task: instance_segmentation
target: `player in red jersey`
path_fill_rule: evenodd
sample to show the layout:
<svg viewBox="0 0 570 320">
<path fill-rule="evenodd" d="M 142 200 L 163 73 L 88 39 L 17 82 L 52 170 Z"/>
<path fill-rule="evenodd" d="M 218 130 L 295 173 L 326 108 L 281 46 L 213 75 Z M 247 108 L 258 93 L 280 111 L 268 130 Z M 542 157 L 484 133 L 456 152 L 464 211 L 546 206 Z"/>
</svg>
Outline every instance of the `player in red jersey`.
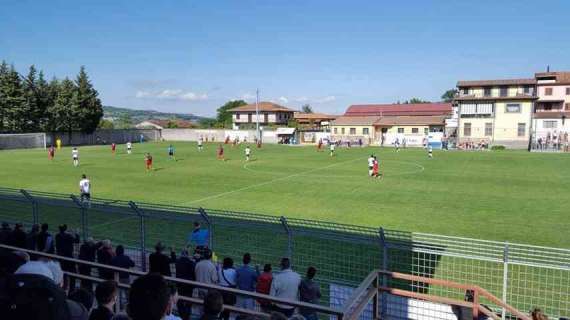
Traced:
<svg viewBox="0 0 570 320">
<path fill-rule="evenodd" d="M 53 160 L 55 156 L 55 149 L 52 144 L 52 146 L 49 147 L 48 152 L 48 158 L 49 160 Z"/>
<path fill-rule="evenodd" d="M 322 149 L 323 143 L 322 139 L 319 139 L 317 147 L 317 151 L 319 151 L 319 153 Z"/>
<path fill-rule="evenodd" d="M 114 153 L 115 155 L 116 148 L 116 144 L 114 143 L 112 143 L 111 147 L 113 155 Z"/>
<path fill-rule="evenodd" d="M 224 160 L 224 150 L 222 145 L 220 144 L 218 148 L 217 155 L 217 159 L 220 160 Z"/>
<path fill-rule="evenodd" d="M 145 158 L 146 170 L 147 172 L 152 170 L 152 160 L 153 160 L 151 155 L 149 154 L 151 153 L 147 153 L 145 154 Z"/>
</svg>

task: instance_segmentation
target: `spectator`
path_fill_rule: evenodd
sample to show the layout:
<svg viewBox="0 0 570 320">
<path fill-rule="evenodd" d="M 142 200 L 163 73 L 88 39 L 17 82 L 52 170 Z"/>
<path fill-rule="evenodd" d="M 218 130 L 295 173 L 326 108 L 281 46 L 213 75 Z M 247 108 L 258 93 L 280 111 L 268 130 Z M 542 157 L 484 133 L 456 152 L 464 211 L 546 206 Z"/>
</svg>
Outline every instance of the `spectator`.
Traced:
<svg viewBox="0 0 570 320">
<path fill-rule="evenodd" d="M 219 280 L 217 270 L 216 272 L 216 267 L 211 260 L 212 256 L 211 250 L 207 249 L 203 252 L 202 259 L 196 265 L 195 271 L 196 281 L 208 284 L 218 284 Z M 206 290 L 202 289 L 197 289 L 195 295 L 200 298 L 204 298 L 207 292 Z"/>
<path fill-rule="evenodd" d="M 93 262 L 94 262 L 96 257 L 96 253 L 99 246 L 94 242 L 93 238 L 90 237 L 80 246 L 78 259 Z M 79 273 L 83 275 L 91 276 L 91 267 L 84 264 L 80 264 L 78 268 Z M 81 286 L 91 292 L 92 290 L 92 282 L 89 280 L 85 280 L 81 279 Z"/>
<path fill-rule="evenodd" d="M 74 248 L 74 244 L 80 242 L 79 234 L 75 233 L 69 233 L 67 230 L 68 228 L 66 224 L 64 224 L 59 226 L 59 233 L 55 237 L 56 253 L 61 256 L 71 258 L 73 258 Z M 77 273 L 75 263 L 66 261 L 62 261 L 61 265 L 63 270 L 69 272 Z M 75 285 L 75 280 L 70 278 L 69 284 L 72 289 Z M 67 280 L 65 286 L 67 288 Z"/>
<path fill-rule="evenodd" d="M 49 233 L 49 224 L 45 223 L 41 225 L 41 230 L 38 234 L 37 243 L 37 250 L 43 252 L 51 254 L 55 253 L 54 242 L 53 236 Z"/>
<path fill-rule="evenodd" d="M 24 230 L 23 229 L 23 225 L 19 223 L 16 223 L 14 229 L 10 235 L 10 242 L 9 240 L 10 245 L 21 248 L 26 248 L 26 240 L 27 236 Z"/>
<path fill-rule="evenodd" d="M 255 292 L 256 285 L 257 279 L 259 275 L 259 271 L 257 267 L 255 269 L 250 266 L 251 259 L 251 255 L 247 252 L 243 257 L 243 265 L 236 270 L 236 281 L 238 289 L 251 292 Z M 238 296 L 237 303 L 238 307 L 251 310 L 255 310 L 255 301 L 251 298 L 242 296 Z"/>
<path fill-rule="evenodd" d="M 112 245 L 110 240 L 103 240 L 101 243 L 101 247 L 97 251 L 97 262 L 101 264 L 111 265 L 111 262 L 114 256 L 114 251 L 113 253 Z M 107 280 L 112 280 L 114 277 L 114 272 L 105 268 L 98 268 L 99 274 L 100 277 Z"/>
<path fill-rule="evenodd" d="M 283 258 L 281 261 L 281 271 L 274 276 L 271 287 L 270 294 L 275 297 L 294 301 L 298 299 L 298 293 L 301 280 L 300 275 L 291 269 L 289 258 Z M 273 307 L 274 311 L 283 313 L 285 316 L 290 317 L 292 316 L 295 308 L 291 306 L 283 304 L 275 304 Z"/>
<path fill-rule="evenodd" d="M 127 313 L 132 320 L 162 320 L 166 313 L 170 299 L 170 289 L 164 278 L 159 274 L 154 273 L 141 276 L 135 280 L 131 286 L 129 293 L 129 303 L 127 307 Z"/>
<path fill-rule="evenodd" d="M 39 226 L 38 224 L 34 224 L 31 229 L 27 234 L 26 241 L 26 248 L 30 250 L 38 250 L 37 243 L 37 241 L 39 233 Z"/>
<path fill-rule="evenodd" d="M 196 280 L 195 273 L 195 269 L 196 263 L 192 256 L 190 258 L 188 250 L 184 249 L 181 253 L 180 257 L 176 261 L 175 265 L 176 269 L 176 277 L 186 280 L 194 281 Z M 177 305 L 178 312 L 183 320 L 188 320 L 191 314 L 191 305 L 188 301 L 178 300 Z M 193 286 L 186 284 L 178 284 L 178 292 L 183 296 L 188 297 L 192 297 Z"/>
<path fill-rule="evenodd" d="M 272 269 L 271 264 L 265 264 L 264 266 L 263 273 L 258 277 L 256 287 L 256 291 L 259 293 L 269 295 L 270 293 L 271 285 L 273 278 Z M 264 312 L 268 312 L 270 308 L 271 304 L 269 301 L 260 299 L 258 301 L 259 305 L 260 303 L 261 308 Z"/>
<path fill-rule="evenodd" d="M 168 305 L 168 306 L 164 320 L 181 320 L 183 319 L 175 315 L 174 314 L 173 312 L 178 300 L 178 293 L 176 287 L 177 286 L 171 285 L 170 288 L 170 299 Z"/>
<path fill-rule="evenodd" d="M 20 251 L 0 250 L 0 279 L 12 274 L 21 266 L 28 262 L 31 259 L 27 253 Z"/>
<path fill-rule="evenodd" d="M 313 281 L 317 271 L 314 267 L 308 267 L 306 278 L 302 280 L 299 289 L 300 301 L 318 305 L 321 295 L 319 284 Z M 312 309 L 300 308 L 300 314 L 307 320 L 316 320 L 318 319 L 316 311 Z"/>
<path fill-rule="evenodd" d="M 531 312 L 531 316 L 532 320 L 548 320 L 548 317 L 543 313 L 541 309 L 537 308 L 534 308 Z"/>
<path fill-rule="evenodd" d="M 194 228 L 190 235 L 189 236 L 189 243 L 196 246 L 196 249 L 199 251 L 207 247 L 208 247 L 209 234 L 207 229 L 201 229 L 201 225 L 200 222 L 196 221 L 195 223 L 194 221 Z"/>
<path fill-rule="evenodd" d="M 215 290 L 209 290 L 204 298 L 204 310 L 203 314 L 199 320 L 215 320 L 219 319 L 221 314 L 223 310 L 223 298 L 219 291 Z"/>
<path fill-rule="evenodd" d="M 0 244 L 10 245 L 10 238 L 12 230 L 7 222 L 2 222 L 2 225 L 0 231 Z"/>
<path fill-rule="evenodd" d="M 279 312 L 271 312 L 270 316 L 270 320 L 288 320 L 288 318 L 283 314 Z"/>
<path fill-rule="evenodd" d="M 91 309 L 92 309 L 94 300 L 94 297 L 92 293 L 83 288 L 78 288 L 80 289 L 75 289 L 69 292 L 68 296 L 68 300 L 69 299 L 78 303 L 84 306 L 88 313 Z"/>
<path fill-rule="evenodd" d="M 98 307 L 92 311 L 90 315 L 89 320 L 111 320 L 114 316 L 114 306 L 117 300 L 118 294 L 118 287 L 116 282 L 107 280 L 98 284 L 95 291 L 95 295 L 97 302 Z"/>
<path fill-rule="evenodd" d="M 220 286 L 228 288 L 236 288 L 236 271 L 233 265 L 233 259 L 228 257 L 224 258 L 222 267 L 219 271 L 219 282 Z M 222 292 L 223 300 L 224 304 L 232 306 L 236 304 L 236 295 L 232 293 Z M 228 320 L 230 315 L 230 311 L 226 310 L 222 312 L 222 319 Z"/>
<path fill-rule="evenodd" d="M 135 267 L 135 264 L 130 257 L 124 254 L 124 248 L 121 244 L 116 247 L 115 254 L 116 254 L 111 260 L 111 265 L 120 268 L 129 269 Z M 125 272 L 119 272 L 119 283 L 130 284 L 130 277 L 129 273 Z"/>
<path fill-rule="evenodd" d="M 158 242 L 155 247 L 155 252 L 149 255 L 149 261 L 150 266 L 149 273 L 158 273 L 164 276 L 171 277 L 171 271 L 170 264 L 176 261 L 176 256 L 173 250 L 170 248 L 171 256 L 169 257 L 163 253 L 164 249 L 165 249 L 164 245 L 160 242 Z"/>
</svg>

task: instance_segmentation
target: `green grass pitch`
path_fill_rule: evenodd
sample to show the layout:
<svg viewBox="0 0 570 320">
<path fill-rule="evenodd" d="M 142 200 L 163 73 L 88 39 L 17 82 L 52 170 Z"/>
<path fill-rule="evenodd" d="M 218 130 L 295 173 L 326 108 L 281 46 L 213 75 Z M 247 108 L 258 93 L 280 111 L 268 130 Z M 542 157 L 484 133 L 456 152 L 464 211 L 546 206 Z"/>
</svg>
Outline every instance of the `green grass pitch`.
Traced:
<svg viewBox="0 0 570 320">
<path fill-rule="evenodd" d="M 168 143 L 153 143 L 135 144 L 131 155 L 126 154 L 125 145 L 117 145 L 117 153 L 113 156 L 110 146 L 80 147 L 80 167 L 73 167 L 70 147 L 57 151 L 55 160 L 49 161 L 45 149 L 0 151 L 0 186 L 63 193 L 78 193 L 78 184 L 81 174 L 86 173 L 92 181 L 93 197 L 139 201 L 252 212 L 404 230 L 542 245 L 566 248 L 570 247 L 570 196 L 570 154 L 539 154 L 520 151 L 486 152 L 454 152 L 434 151 L 434 159 L 428 159 L 426 151 L 419 149 L 407 149 L 397 153 L 391 148 L 338 148 L 335 157 L 329 157 L 328 151 L 317 152 L 315 147 L 301 147 L 265 145 L 260 150 L 252 146 L 252 160 L 245 163 L 244 146 L 224 145 L 226 161 L 216 160 L 216 144 L 206 144 L 203 151 L 199 153 L 195 143 L 175 142 L 176 162 L 167 157 Z M 372 179 L 367 176 L 367 156 L 377 154 L 383 165 L 384 179 Z M 146 173 L 143 160 L 145 152 L 150 152 L 154 159 L 154 170 Z"/>
</svg>

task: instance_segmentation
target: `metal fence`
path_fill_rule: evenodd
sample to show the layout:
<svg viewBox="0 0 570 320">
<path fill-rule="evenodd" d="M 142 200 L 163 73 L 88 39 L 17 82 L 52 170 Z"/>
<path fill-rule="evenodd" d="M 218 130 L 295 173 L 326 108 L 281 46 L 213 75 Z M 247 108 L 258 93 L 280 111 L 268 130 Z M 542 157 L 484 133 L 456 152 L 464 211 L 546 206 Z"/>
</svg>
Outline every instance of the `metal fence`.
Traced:
<svg viewBox="0 0 570 320">
<path fill-rule="evenodd" d="M 158 241 L 177 250 L 185 246 L 194 221 L 198 221 L 209 230 L 210 244 L 217 257 L 231 257 L 239 264 L 244 253 L 251 252 L 253 263 L 262 266 L 267 262 L 276 266 L 281 257 L 290 257 L 295 270 L 302 274 L 310 265 L 318 268 L 317 278 L 323 293 L 321 303 L 335 307 L 342 306 L 356 286 L 375 268 L 427 277 L 477 285 L 518 309 L 526 311 L 539 306 L 551 317 L 570 317 L 570 250 L 392 230 L 240 212 L 164 205 L 117 200 L 93 199 L 88 207 L 75 197 L 68 195 L 0 188 L 0 220 L 30 224 L 46 222 L 53 226 L 64 223 L 81 234 L 83 238 L 110 239 L 115 244 L 125 245 L 140 269 L 146 270 L 148 254 Z M 463 299 L 464 292 L 437 287 L 415 281 L 394 280 L 390 285 L 418 292 Z M 499 307 L 488 300 L 487 306 L 500 312 Z"/>
</svg>

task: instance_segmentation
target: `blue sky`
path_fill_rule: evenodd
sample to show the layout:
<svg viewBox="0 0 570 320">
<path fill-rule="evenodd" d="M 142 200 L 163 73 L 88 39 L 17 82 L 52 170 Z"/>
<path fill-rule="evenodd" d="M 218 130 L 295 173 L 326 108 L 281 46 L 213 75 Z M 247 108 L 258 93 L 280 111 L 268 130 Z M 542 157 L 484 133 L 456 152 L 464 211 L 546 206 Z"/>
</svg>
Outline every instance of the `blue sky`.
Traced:
<svg viewBox="0 0 570 320">
<path fill-rule="evenodd" d="M 296 109 L 308 102 L 316 111 L 342 113 L 350 103 L 389 103 L 414 97 L 437 100 L 446 89 L 454 87 L 457 80 L 529 77 L 549 65 L 556 70 L 570 70 L 570 1 L 334 1 L 288 0 L 166 1 L 56 1 L 3 0 L 0 12 L 0 58 L 12 63 L 23 73 L 31 63 L 37 65 L 49 76 L 74 76 L 81 65 L 85 65 L 104 103 L 110 105 L 191 113 L 209 116 L 215 114 L 215 109 L 229 99 L 244 98 L 251 101 L 257 87 L 263 100 L 271 100 Z"/>
</svg>

